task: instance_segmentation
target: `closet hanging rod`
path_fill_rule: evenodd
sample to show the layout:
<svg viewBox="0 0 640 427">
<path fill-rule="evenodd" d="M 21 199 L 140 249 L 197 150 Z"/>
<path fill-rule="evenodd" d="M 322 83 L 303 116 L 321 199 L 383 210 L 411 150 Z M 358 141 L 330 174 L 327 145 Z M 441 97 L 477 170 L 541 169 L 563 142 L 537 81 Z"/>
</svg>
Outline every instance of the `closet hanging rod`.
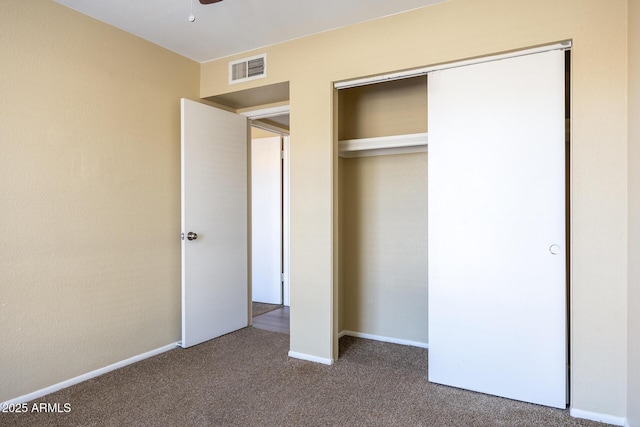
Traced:
<svg viewBox="0 0 640 427">
<path fill-rule="evenodd" d="M 380 137 L 365 138 L 345 140 L 340 140 L 338 143 L 339 157 L 358 157 L 380 155 L 408 153 L 423 152 L 427 151 L 428 143 L 428 133 L 418 133 L 416 134 L 409 134 Z"/>
</svg>

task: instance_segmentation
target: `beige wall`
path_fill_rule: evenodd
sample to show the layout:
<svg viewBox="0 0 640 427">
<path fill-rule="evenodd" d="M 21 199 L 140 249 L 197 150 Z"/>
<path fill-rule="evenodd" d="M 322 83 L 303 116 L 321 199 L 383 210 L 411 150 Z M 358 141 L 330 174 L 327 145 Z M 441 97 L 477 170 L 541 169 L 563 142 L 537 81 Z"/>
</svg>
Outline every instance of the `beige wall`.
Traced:
<svg viewBox="0 0 640 427">
<path fill-rule="evenodd" d="M 0 0 L 0 174 L 0 337 L 0 401 L 11 399 L 180 340 L 180 97 L 198 98 L 199 68 L 198 64 L 47 0 L 14 1 Z"/>
<path fill-rule="evenodd" d="M 518 49 L 572 38 L 573 135 L 571 180 L 572 190 L 572 269 L 571 406 L 577 409 L 621 417 L 626 414 L 627 334 L 627 86 L 627 2 L 623 0 L 542 0 L 534 2 L 523 0 L 451 0 L 437 5 L 269 47 L 243 56 L 266 51 L 269 56 L 269 76 L 264 79 L 228 87 L 226 69 L 228 61 L 242 56 L 202 64 L 201 96 L 210 96 L 285 81 L 290 81 L 291 132 L 291 350 L 325 358 L 335 357 L 336 343 L 333 310 L 335 285 L 333 271 L 334 258 L 333 225 L 337 220 L 337 207 L 332 194 L 335 156 L 331 82 Z"/>
<path fill-rule="evenodd" d="M 339 90 L 338 136 L 340 140 L 398 135 L 427 132 L 427 80 L 426 76 L 412 78 Z"/>
<path fill-rule="evenodd" d="M 629 125 L 629 277 L 628 300 L 628 394 L 627 398 L 628 418 L 628 426 L 633 427 L 640 427 L 640 0 L 629 0 L 629 9 Z"/>
<path fill-rule="evenodd" d="M 343 330 L 428 344 L 427 255 L 427 153 L 416 153 L 344 159 L 343 173 L 339 179 L 344 182 L 343 228 L 341 234 L 344 256 L 343 263 L 344 313 Z"/>
</svg>

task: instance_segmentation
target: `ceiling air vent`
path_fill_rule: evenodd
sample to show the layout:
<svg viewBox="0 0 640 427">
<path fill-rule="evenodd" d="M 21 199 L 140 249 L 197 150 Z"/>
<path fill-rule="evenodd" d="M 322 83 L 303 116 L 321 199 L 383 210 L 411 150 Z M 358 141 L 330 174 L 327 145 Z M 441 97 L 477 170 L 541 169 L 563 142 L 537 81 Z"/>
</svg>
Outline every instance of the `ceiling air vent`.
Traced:
<svg viewBox="0 0 640 427">
<path fill-rule="evenodd" d="M 237 83 L 266 77 L 266 54 L 264 54 L 229 62 L 229 84 Z"/>
</svg>

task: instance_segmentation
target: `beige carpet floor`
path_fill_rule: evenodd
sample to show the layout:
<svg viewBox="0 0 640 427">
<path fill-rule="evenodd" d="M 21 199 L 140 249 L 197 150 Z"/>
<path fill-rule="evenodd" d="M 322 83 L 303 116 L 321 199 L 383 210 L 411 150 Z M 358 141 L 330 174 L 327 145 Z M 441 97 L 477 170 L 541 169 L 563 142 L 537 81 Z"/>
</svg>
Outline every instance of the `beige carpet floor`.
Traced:
<svg viewBox="0 0 640 427">
<path fill-rule="evenodd" d="M 189 349 L 175 349 L 41 398 L 36 402 L 71 404 L 71 413 L 54 413 L 0 414 L 0 426 L 324 426 L 596 426 L 602 424 L 571 418 L 566 410 L 558 410 L 433 384 L 426 380 L 427 350 L 348 337 L 340 340 L 340 359 L 331 367 L 287 357 L 289 335 L 251 328 L 246 328 Z"/>
</svg>

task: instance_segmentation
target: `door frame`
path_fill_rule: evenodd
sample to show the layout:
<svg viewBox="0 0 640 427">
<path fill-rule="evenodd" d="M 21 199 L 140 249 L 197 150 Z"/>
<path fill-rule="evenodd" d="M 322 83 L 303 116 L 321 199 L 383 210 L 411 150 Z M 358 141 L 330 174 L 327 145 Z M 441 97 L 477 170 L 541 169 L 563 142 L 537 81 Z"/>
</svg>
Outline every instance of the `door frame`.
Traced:
<svg viewBox="0 0 640 427">
<path fill-rule="evenodd" d="M 273 117 L 290 114 L 290 105 L 282 105 L 282 106 L 259 109 L 248 111 L 243 111 L 240 115 L 247 117 L 250 122 L 250 126 L 269 131 L 278 134 L 282 137 L 283 164 L 282 179 L 283 190 L 282 193 L 282 217 L 283 225 L 282 229 L 283 279 L 283 304 L 290 307 L 290 199 L 290 133 L 284 129 L 264 123 L 256 122 L 260 119 Z"/>
</svg>

